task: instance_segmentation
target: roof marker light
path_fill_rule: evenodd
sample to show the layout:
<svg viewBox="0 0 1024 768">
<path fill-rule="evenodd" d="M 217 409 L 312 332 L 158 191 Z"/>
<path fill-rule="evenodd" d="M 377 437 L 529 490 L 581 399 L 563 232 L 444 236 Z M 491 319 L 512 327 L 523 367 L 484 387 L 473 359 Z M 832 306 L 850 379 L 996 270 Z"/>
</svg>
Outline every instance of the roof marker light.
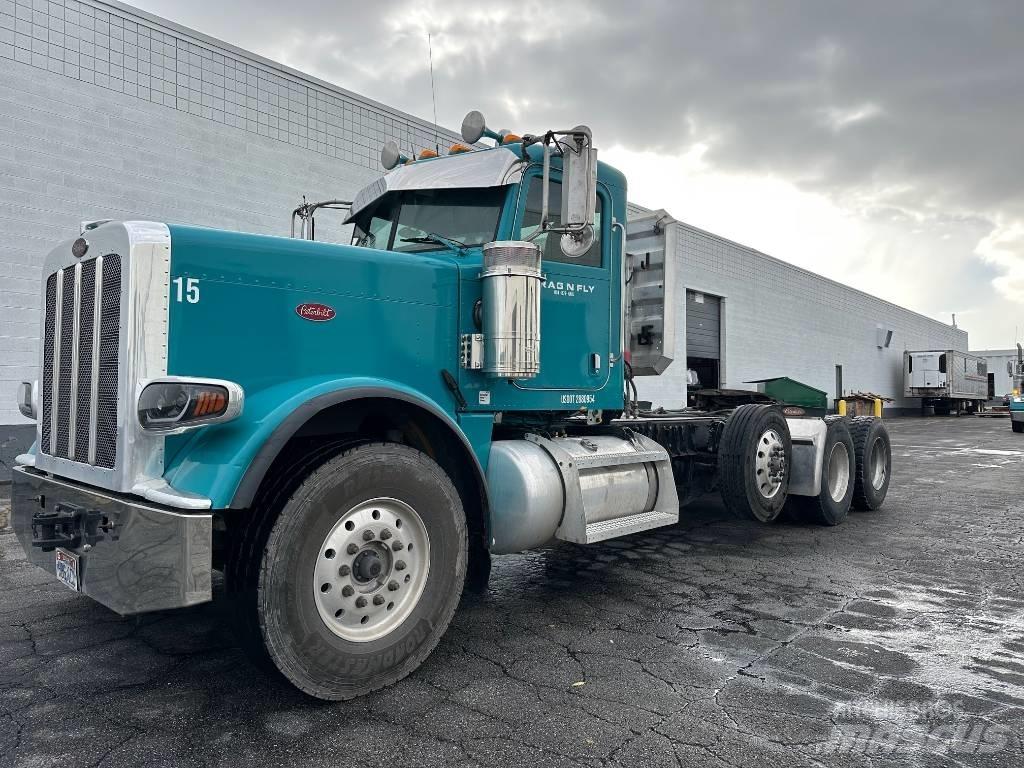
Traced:
<svg viewBox="0 0 1024 768">
<path fill-rule="evenodd" d="M 438 153 L 436 151 L 429 149 L 425 149 L 420 152 L 419 157 L 420 160 L 434 158 L 438 157 Z"/>
<path fill-rule="evenodd" d="M 455 143 L 450 147 L 449 151 L 449 155 L 453 155 L 472 151 L 471 147 L 461 143 Z"/>
</svg>

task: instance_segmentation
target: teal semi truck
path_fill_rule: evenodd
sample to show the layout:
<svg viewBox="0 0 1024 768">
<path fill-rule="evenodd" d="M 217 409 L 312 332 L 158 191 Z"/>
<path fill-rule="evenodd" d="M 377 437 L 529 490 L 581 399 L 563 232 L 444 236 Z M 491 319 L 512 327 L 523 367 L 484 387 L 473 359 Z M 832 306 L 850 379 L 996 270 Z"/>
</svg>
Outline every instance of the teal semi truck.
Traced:
<svg viewBox="0 0 1024 768">
<path fill-rule="evenodd" d="M 212 572 L 224 573 L 223 600 L 248 650 L 308 694 L 325 699 L 348 699 L 396 681 L 416 668 L 445 632 L 465 585 L 485 585 L 492 554 L 520 552 L 560 541 L 582 546 L 677 523 L 681 501 L 718 488 L 727 508 L 745 518 L 770 523 L 786 508 L 828 525 L 842 521 L 851 506 L 876 509 L 885 498 L 892 466 L 888 437 L 880 420 L 787 418 L 778 407 L 750 404 L 723 410 L 642 411 L 633 377 L 663 373 L 674 350 L 674 233 L 663 210 L 627 220 L 625 176 L 599 160 L 585 126 L 520 137 L 490 130 L 476 111 L 463 124 L 464 141 L 442 157 L 404 158 L 390 142 L 381 154 L 387 173 L 346 203 L 354 234 L 350 245 L 312 240 L 314 204 L 301 207 L 303 237 L 281 238 L 146 221 L 92 222 L 49 254 L 43 273 L 40 378 L 21 385 L 18 406 L 37 423 L 37 440 L 13 472 L 13 523 L 27 556 L 71 588 L 124 615 L 189 606 L 213 600 Z"/>
</svg>

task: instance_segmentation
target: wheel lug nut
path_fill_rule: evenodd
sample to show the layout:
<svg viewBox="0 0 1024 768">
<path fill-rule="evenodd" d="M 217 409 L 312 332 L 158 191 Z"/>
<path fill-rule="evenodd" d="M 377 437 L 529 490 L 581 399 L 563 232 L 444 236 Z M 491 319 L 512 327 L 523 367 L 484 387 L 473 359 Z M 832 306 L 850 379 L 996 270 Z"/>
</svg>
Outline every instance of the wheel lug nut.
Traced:
<svg viewBox="0 0 1024 768">
<path fill-rule="evenodd" d="M 347 547 L 347 554 L 353 555 L 357 553 L 359 549 L 358 545 L 354 543 L 350 543 Z"/>
<path fill-rule="evenodd" d="M 387 540 L 391 538 L 392 534 L 389 529 L 383 529 L 380 535 L 381 540 Z"/>
<path fill-rule="evenodd" d="M 342 565 L 339 569 L 339 576 L 345 576 L 349 575 L 351 570 L 349 565 Z"/>
<path fill-rule="evenodd" d="M 367 605 L 367 601 L 365 597 L 360 596 L 355 603 L 358 608 L 362 608 Z"/>
<path fill-rule="evenodd" d="M 347 585 L 343 587 L 342 592 L 343 596 L 350 597 L 354 593 L 354 589 L 351 585 Z"/>
<path fill-rule="evenodd" d="M 399 560 L 395 562 L 395 566 L 394 566 L 397 571 L 401 571 L 405 569 L 406 565 L 404 561 Z"/>
<path fill-rule="evenodd" d="M 383 604 L 385 600 L 383 596 L 379 594 L 374 596 L 373 601 L 374 605 L 378 606 Z"/>
<path fill-rule="evenodd" d="M 387 587 L 389 591 L 395 591 L 399 589 L 399 585 L 397 581 L 393 580 L 389 582 L 388 587 Z"/>
<path fill-rule="evenodd" d="M 368 529 L 369 530 L 364 531 L 362 535 L 363 540 L 368 542 L 374 540 L 374 535 L 373 531 Z"/>
<path fill-rule="evenodd" d="M 396 541 L 391 545 L 392 551 L 400 551 L 404 548 L 404 544 L 400 541 Z"/>
</svg>

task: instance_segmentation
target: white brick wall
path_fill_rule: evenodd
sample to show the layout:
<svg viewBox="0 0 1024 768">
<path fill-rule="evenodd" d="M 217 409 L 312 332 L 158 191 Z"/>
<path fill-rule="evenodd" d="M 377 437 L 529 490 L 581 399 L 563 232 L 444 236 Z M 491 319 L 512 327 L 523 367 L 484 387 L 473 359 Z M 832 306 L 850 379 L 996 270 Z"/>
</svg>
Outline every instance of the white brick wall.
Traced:
<svg viewBox="0 0 1024 768">
<path fill-rule="evenodd" d="M 785 375 L 827 392 L 830 406 L 835 394 L 835 365 L 842 365 L 844 391 L 869 391 L 896 399 L 895 407 L 917 407 L 918 400 L 903 400 L 902 359 L 903 349 L 966 349 L 968 333 L 685 224 L 678 224 L 676 286 L 677 351 L 675 361 L 663 376 L 638 378 L 639 397 L 667 407 L 679 407 L 685 400 L 685 292 L 687 288 L 723 297 L 723 332 L 725 344 L 724 386 L 753 389 L 745 381 Z M 894 331 L 889 348 L 879 349 L 876 342 L 878 326 Z M 631 205 L 631 214 L 642 210 Z"/>
<path fill-rule="evenodd" d="M 379 150 L 391 138 L 406 150 L 434 146 L 434 126 L 215 40 L 119 4 L 70 0 L 0 0 L 0 424 L 24 423 L 14 404 L 17 382 L 36 377 L 41 262 L 46 252 L 60 241 L 76 234 L 82 218 L 142 218 L 282 235 L 288 232 L 290 212 L 302 199 L 346 198 L 380 173 Z M 340 238 L 340 214 L 324 213 L 318 219 L 318 232 L 324 239 Z M 453 133 L 441 131 L 442 144 L 458 139 Z"/>
</svg>

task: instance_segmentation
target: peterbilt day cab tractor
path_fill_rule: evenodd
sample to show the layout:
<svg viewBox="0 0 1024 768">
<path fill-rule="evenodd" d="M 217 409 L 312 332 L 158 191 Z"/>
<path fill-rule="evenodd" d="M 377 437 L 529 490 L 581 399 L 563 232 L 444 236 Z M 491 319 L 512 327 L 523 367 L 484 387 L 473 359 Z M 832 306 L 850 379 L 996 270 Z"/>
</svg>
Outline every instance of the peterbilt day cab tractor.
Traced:
<svg viewBox="0 0 1024 768">
<path fill-rule="evenodd" d="M 416 668 L 445 632 L 466 582 L 485 583 L 491 555 L 524 551 L 563 541 L 582 546 L 677 523 L 681 501 L 716 487 L 732 513 L 770 523 L 786 508 L 825 524 L 841 523 L 851 506 L 876 509 L 886 497 L 892 463 L 887 433 L 880 420 L 787 418 L 771 405 L 745 405 L 732 410 L 639 411 L 632 378 L 662 373 L 673 360 L 675 235 L 663 210 L 626 221 L 626 178 L 598 159 L 587 127 L 519 137 L 489 130 L 475 111 L 462 126 L 465 143 L 441 157 L 404 158 L 390 142 L 381 155 L 388 173 L 358 193 L 348 211 L 354 241 L 347 245 L 139 221 L 93 222 L 49 254 L 44 271 L 40 380 L 21 385 L 20 408 L 37 422 L 37 441 L 13 472 L 13 521 L 27 556 L 69 586 L 123 615 L 188 606 L 212 600 L 211 572 L 224 572 L 226 601 L 246 647 L 300 689 L 322 699 L 347 699 L 395 682 Z M 303 208 L 303 234 L 311 234 L 314 204 Z"/>
</svg>

